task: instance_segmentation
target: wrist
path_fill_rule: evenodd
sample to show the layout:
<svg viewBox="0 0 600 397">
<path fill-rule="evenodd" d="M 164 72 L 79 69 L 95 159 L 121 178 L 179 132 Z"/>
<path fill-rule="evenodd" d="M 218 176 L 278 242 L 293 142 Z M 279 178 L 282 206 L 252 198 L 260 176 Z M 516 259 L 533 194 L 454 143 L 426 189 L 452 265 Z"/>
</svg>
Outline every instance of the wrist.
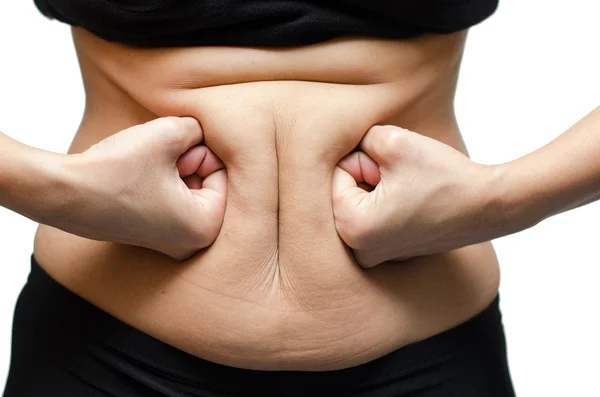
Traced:
<svg viewBox="0 0 600 397">
<path fill-rule="evenodd" d="M 534 191 L 528 188 L 527 180 L 522 173 L 522 169 L 513 162 L 488 166 L 488 177 L 486 181 L 486 218 L 489 223 L 492 234 L 491 239 L 501 237 L 527 229 L 539 223 L 544 217 Z"/>
<path fill-rule="evenodd" d="M 46 152 L 47 164 L 49 165 L 42 170 L 43 173 L 41 177 L 47 193 L 44 199 L 44 211 L 38 214 L 38 222 L 63 229 L 65 224 L 72 218 L 73 211 L 76 207 L 79 194 L 79 189 L 77 181 L 77 158 L 80 155 L 66 154 L 59 154 Z"/>
<path fill-rule="evenodd" d="M 28 156 L 30 160 L 27 164 L 25 177 L 30 176 L 27 186 L 24 191 L 28 198 L 22 201 L 32 203 L 29 209 L 23 212 L 24 215 L 37 222 L 57 227 L 60 219 L 68 218 L 68 209 L 72 206 L 74 187 L 72 172 L 68 164 L 71 155 L 60 154 L 34 149 L 34 151 Z"/>
<path fill-rule="evenodd" d="M 38 222 L 43 222 L 47 214 L 53 212 L 58 201 L 57 196 L 64 188 L 66 181 L 65 175 L 60 164 L 62 158 L 66 156 L 37 149 L 21 143 L 5 135 L 0 134 L 0 143 L 3 149 L 0 153 L 0 205 Z"/>
</svg>

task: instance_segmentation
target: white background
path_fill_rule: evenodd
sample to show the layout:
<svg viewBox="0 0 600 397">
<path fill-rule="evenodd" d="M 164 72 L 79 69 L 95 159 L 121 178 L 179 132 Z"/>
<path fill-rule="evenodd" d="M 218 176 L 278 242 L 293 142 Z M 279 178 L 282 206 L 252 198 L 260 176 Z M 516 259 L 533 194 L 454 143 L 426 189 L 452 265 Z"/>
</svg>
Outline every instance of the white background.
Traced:
<svg viewBox="0 0 600 397">
<path fill-rule="evenodd" d="M 538 148 L 557 136 L 600 103 L 600 22 L 600 6 L 597 1 L 503 0 L 495 16 L 471 30 L 464 60 L 456 104 L 461 128 L 474 161 L 491 164 L 509 161 Z M 546 221 L 532 229 L 495 241 L 502 267 L 501 304 L 504 315 L 512 374 L 518 396 L 600 397 L 600 325 L 598 321 L 600 298 L 599 241 L 600 204 L 596 203 Z M 79 122 L 84 100 L 79 73 L 67 26 L 44 19 L 29 1 L 0 1 L 0 131 L 30 145 L 64 153 Z M 9 368 L 12 313 L 19 292 L 27 277 L 35 223 L 0 208 L 0 387 Z"/>
</svg>

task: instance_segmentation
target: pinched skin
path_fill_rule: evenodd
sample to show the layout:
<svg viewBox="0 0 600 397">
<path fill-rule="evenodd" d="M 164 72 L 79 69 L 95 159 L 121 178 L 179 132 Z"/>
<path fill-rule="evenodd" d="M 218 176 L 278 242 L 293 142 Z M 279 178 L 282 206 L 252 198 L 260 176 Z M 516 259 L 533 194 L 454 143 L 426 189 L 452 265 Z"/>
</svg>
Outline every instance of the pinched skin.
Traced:
<svg viewBox="0 0 600 397">
<path fill-rule="evenodd" d="M 230 181 L 224 223 L 214 244 L 182 263 L 155 252 L 135 247 L 88 240 L 40 225 L 35 242 L 35 257 L 55 280 L 110 314 L 152 336 L 198 357 L 237 367 L 268 370 L 331 370 L 357 365 L 460 324 L 483 310 L 497 294 L 499 277 L 497 260 L 490 243 L 398 263 L 385 263 L 367 271 L 359 267 L 335 230 L 331 198 L 331 178 L 337 162 L 356 147 L 365 133 L 373 124 L 394 124 L 422 133 L 465 151 L 455 118 L 452 104 L 465 34 L 430 36 L 405 41 L 347 38 L 310 46 L 284 49 L 206 47 L 202 48 L 136 49 L 102 40 L 77 27 L 73 32 L 88 98 L 83 120 L 70 151 L 78 153 L 119 130 L 162 116 L 193 116 L 202 123 L 206 145 L 224 162 Z"/>
</svg>

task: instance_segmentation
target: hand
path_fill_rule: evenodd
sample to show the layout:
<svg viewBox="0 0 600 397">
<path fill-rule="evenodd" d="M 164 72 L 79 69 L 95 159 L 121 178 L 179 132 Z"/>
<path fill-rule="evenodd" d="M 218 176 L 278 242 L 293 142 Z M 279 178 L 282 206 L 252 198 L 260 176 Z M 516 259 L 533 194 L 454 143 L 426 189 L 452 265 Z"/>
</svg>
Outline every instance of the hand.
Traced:
<svg viewBox="0 0 600 397">
<path fill-rule="evenodd" d="M 110 241 L 149 248 L 166 254 L 176 259 L 185 259 L 197 251 L 210 245 L 216 238 L 223 222 L 227 193 L 227 176 L 222 162 L 205 146 L 196 146 L 203 140 L 203 132 L 197 121 L 192 118 L 167 117 L 129 128 L 105 139 L 81 154 L 65 156 L 65 167 L 71 176 L 69 185 L 73 187 L 62 211 L 54 215 L 49 224 L 78 235 L 97 240 Z"/>
<path fill-rule="evenodd" d="M 336 227 L 341 238 L 353 251 L 357 262 L 364 267 L 371 267 L 389 260 L 403 260 L 411 257 L 447 251 L 493 238 L 484 217 L 494 213 L 493 203 L 488 194 L 493 186 L 493 172 L 490 167 L 475 163 L 458 151 L 436 140 L 393 126 L 375 126 L 368 131 L 361 142 L 359 151 L 349 154 L 340 161 L 334 172 L 332 190 L 333 210 Z"/>
</svg>

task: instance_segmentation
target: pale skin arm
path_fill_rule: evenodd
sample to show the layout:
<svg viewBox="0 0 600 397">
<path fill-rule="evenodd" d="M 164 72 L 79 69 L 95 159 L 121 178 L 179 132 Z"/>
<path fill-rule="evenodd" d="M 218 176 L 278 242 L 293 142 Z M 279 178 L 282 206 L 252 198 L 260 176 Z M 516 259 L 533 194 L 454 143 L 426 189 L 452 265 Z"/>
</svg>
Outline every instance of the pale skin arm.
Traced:
<svg viewBox="0 0 600 397">
<path fill-rule="evenodd" d="M 213 242 L 219 233 L 225 210 L 227 191 L 227 178 L 223 163 L 208 148 L 199 145 L 203 138 L 202 130 L 197 121 L 191 118 L 167 117 L 126 129 L 100 142 L 81 154 L 64 155 L 36 149 L 18 142 L 0 132 L 0 205 L 34 220 L 87 238 L 146 247 L 163 253 L 177 259 L 184 259 Z"/>
<path fill-rule="evenodd" d="M 360 150 L 342 159 L 334 171 L 332 196 L 334 216 L 338 232 L 343 241 L 352 248 L 358 263 L 364 267 L 371 267 L 384 262 L 442 252 L 512 234 L 535 225 L 544 219 L 600 199 L 600 106 L 549 144 L 519 159 L 500 165 L 484 165 L 475 163 L 459 152 L 440 142 L 397 127 L 389 126 L 372 127 L 362 140 Z"/>
<path fill-rule="evenodd" d="M 546 218 L 598 200 L 600 196 L 600 106 L 564 133 L 542 148 L 521 158 L 506 164 L 497 166 L 500 185 L 505 188 L 497 193 L 503 200 L 507 219 L 524 219 L 527 225 L 532 225 Z M 515 227 L 520 228 L 519 222 L 515 220 Z"/>
<path fill-rule="evenodd" d="M 60 177 L 52 170 L 60 155 L 35 149 L 20 143 L 5 135 L 0 132 L 0 206 L 5 207 L 36 221 L 41 221 L 44 213 L 52 213 L 59 209 L 60 198 L 65 192 L 65 187 L 61 183 Z"/>
</svg>

